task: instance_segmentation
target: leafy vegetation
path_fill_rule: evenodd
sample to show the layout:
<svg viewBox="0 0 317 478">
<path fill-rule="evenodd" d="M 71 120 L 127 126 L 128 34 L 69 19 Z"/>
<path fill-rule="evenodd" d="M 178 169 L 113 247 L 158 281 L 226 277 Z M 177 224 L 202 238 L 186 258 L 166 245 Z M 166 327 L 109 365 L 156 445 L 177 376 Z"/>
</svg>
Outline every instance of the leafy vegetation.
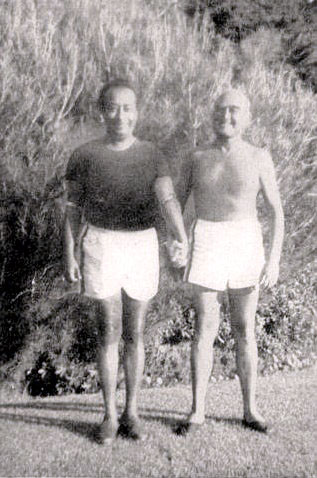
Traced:
<svg viewBox="0 0 317 478">
<path fill-rule="evenodd" d="M 316 46 L 317 34 L 316 26 L 317 22 L 317 13 L 316 2 L 302 0 L 273 2 L 269 0 L 262 1 L 238 0 L 188 0 L 185 9 L 188 15 L 202 18 L 206 14 L 213 29 L 220 35 L 231 40 L 237 44 L 255 32 L 263 28 L 281 32 L 282 47 L 279 53 L 279 60 L 294 66 L 297 73 L 305 82 L 309 86 L 316 92 L 317 88 L 316 78 L 317 68 Z"/>
<path fill-rule="evenodd" d="M 288 61 L 293 49 L 287 39 L 294 35 L 298 53 L 306 41 L 310 52 L 310 21 L 301 2 L 292 2 L 292 9 L 285 9 L 285 1 L 278 4 L 285 14 L 285 25 L 278 25 L 277 5 L 271 12 L 276 21 L 260 22 L 261 11 L 241 0 L 234 10 L 232 2 L 223 2 L 233 23 L 238 20 L 247 26 L 252 15 L 257 25 L 252 24 L 236 39 L 212 26 L 208 9 L 201 9 L 201 15 L 190 16 L 184 13 L 187 3 L 171 3 L 166 0 L 124 0 L 120 2 L 78 1 L 43 3 L 32 1 L 2 1 L 1 37 L 0 141 L 1 155 L 0 255 L 1 313 L 0 330 L 2 377 L 13 376 L 34 394 L 61 393 L 65 391 L 96 390 L 97 381 L 93 365 L 96 336 L 92 304 L 65 294 L 61 281 L 61 229 L 63 206 L 63 176 L 70 151 L 84 141 L 104 133 L 96 106 L 98 91 L 105 80 L 116 75 L 129 77 L 138 85 L 140 94 L 138 135 L 156 142 L 167 152 L 175 177 L 180 166 L 180 150 L 210 141 L 212 134 L 210 109 L 217 95 L 232 83 L 241 85 L 251 98 L 254 119 L 246 137 L 254 144 L 272 150 L 286 215 L 286 232 L 280 288 L 259 309 L 260 353 L 272 350 L 272 364 L 265 360 L 261 366 L 263 372 L 285 367 L 288 360 L 296 367 L 310 363 L 314 356 L 315 334 L 312 322 L 315 293 L 310 284 L 305 295 L 305 286 L 300 286 L 293 303 L 289 295 L 297 270 L 305 270 L 304 276 L 312 277 L 315 228 L 316 134 L 316 96 L 302 81 Z M 164 261 L 162 268 L 161 291 L 153 303 L 148 318 L 148 336 L 161 329 L 156 345 L 148 341 L 147 359 L 150 383 L 186 380 L 187 372 L 183 366 L 192 330 L 193 311 L 189 294 Z M 224 321 L 219 335 L 216 368 L 221 376 L 233 374 L 233 345 L 224 309 Z M 298 37 L 291 26 L 298 12 L 308 38 Z M 260 215 L 266 239 L 267 224 L 260 199 Z M 294 358 L 287 356 L 286 349 L 292 340 Z M 302 338 L 308 329 L 308 343 Z M 281 331 L 273 335 L 270 331 L 277 328 Z M 208 7 L 215 8 L 216 2 L 210 2 Z M 294 331 L 291 323 L 296 323 L 298 328 Z"/>
</svg>

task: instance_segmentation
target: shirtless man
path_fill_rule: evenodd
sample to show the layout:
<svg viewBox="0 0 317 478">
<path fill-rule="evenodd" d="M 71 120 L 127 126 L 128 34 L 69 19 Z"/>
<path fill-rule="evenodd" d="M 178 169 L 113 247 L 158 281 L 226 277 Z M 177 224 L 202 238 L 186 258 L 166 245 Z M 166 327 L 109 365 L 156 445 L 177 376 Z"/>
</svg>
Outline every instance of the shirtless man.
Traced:
<svg viewBox="0 0 317 478">
<path fill-rule="evenodd" d="M 191 354 L 193 400 L 191 413 L 188 418 L 187 427 L 203 424 L 205 419 L 205 396 L 213 363 L 212 348 L 219 326 L 219 313 L 221 293 L 226 290 L 229 296 L 231 323 L 236 342 L 237 369 L 242 390 L 244 411 L 243 425 L 261 432 L 267 432 L 267 424 L 256 408 L 257 347 L 255 337 L 255 315 L 258 301 L 259 283 L 265 287 L 271 287 L 277 282 L 283 235 L 283 213 L 272 161 L 269 153 L 253 146 L 242 139 L 242 135 L 250 121 L 250 107 L 248 99 L 238 90 L 229 90 L 220 96 L 215 105 L 213 122 L 216 138 L 212 146 L 194 153 L 187 169 L 187 194 L 193 192 L 197 220 L 192 229 L 191 251 L 184 278 L 193 285 L 197 315 Z M 260 227 L 257 217 L 256 200 L 260 190 L 272 215 L 270 250 L 265 261 Z"/>
<path fill-rule="evenodd" d="M 105 413 L 97 438 L 100 443 L 111 441 L 117 434 L 134 439 L 139 439 L 143 436 L 138 415 L 138 395 L 144 367 L 144 354 L 143 333 L 146 314 L 150 300 L 157 293 L 159 274 L 158 242 L 155 227 L 159 212 L 156 195 L 158 195 L 176 238 L 186 252 L 187 237 L 183 224 L 180 209 L 170 184 L 161 191 L 161 186 L 155 183 L 161 177 L 170 177 L 168 164 L 160 151 L 151 142 L 138 140 L 134 134 L 138 113 L 137 97 L 134 87 L 125 80 L 115 80 L 100 90 L 99 107 L 106 126 L 105 136 L 85 144 L 74 151 L 68 163 L 66 175 L 67 200 L 64 233 L 64 257 L 66 278 L 71 282 L 81 281 L 81 293 L 95 300 L 97 305 L 98 347 L 97 360 L 100 383 L 104 399 Z M 126 388 L 126 405 L 119 420 L 117 415 L 116 394 L 118 363 L 118 345 L 122 334 L 124 342 L 124 364 Z"/>
</svg>

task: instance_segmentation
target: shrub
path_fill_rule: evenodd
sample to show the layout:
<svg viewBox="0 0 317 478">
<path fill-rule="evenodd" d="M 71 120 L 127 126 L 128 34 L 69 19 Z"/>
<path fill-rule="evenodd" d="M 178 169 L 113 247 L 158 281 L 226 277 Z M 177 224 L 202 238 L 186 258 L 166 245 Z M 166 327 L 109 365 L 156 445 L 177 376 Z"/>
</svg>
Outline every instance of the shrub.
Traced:
<svg viewBox="0 0 317 478">
<path fill-rule="evenodd" d="M 94 365 L 88 366 L 96 360 L 97 336 L 98 332 L 95 321 L 95 307 L 93 303 L 74 294 L 58 274 L 59 269 L 52 268 L 44 273 L 35 275 L 33 282 L 33 288 L 32 295 L 24 312 L 30 330 L 24 339 L 22 348 L 16 356 L 13 364 L 8 367 L 8 374 L 13 375 L 15 380 L 32 395 L 39 395 L 58 394 L 71 391 L 77 393 L 86 390 L 95 390 L 97 386 L 96 376 L 92 372 Z"/>
<path fill-rule="evenodd" d="M 316 34 L 316 21 L 317 11 L 315 6 L 304 0 L 296 0 L 291 2 L 284 0 L 279 2 L 246 0 L 188 0 L 185 4 L 185 10 L 189 16 L 193 16 L 202 23 L 207 22 L 210 29 L 240 45 L 245 40 L 256 32 L 262 29 L 279 32 L 282 40 L 280 51 L 276 51 L 270 40 L 267 44 L 267 51 L 269 60 L 275 53 L 274 62 L 270 64 L 275 68 L 285 61 L 292 65 L 301 79 L 316 92 L 316 58 L 315 54 Z"/>
<path fill-rule="evenodd" d="M 137 135 L 156 142 L 167 151 L 176 173 L 180 165 L 180 145 L 186 149 L 212 140 L 211 105 L 220 92 L 234 81 L 237 64 L 244 69 L 239 81 L 251 98 L 255 117 L 248 134 L 248 139 L 257 146 L 271 149 L 275 161 L 286 215 L 285 267 L 287 271 L 310 261 L 313 253 L 315 208 L 313 190 L 316 177 L 315 147 L 316 127 L 316 98 L 309 89 L 304 89 L 290 67 L 285 66 L 285 58 L 279 59 L 281 35 L 274 30 L 259 30 L 240 42 L 240 49 L 229 39 L 217 34 L 210 26 L 206 15 L 200 23 L 197 17 L 191 23 L 178 2 L 139 0 L 116 2 L 57 1 L 41 5 L 31 0 L 4 0 L 2 7 L 0 128 L 1 155 L 0 254 L 1 363 L 11 370 L 17 359 L 22 381 L 27 370 L 52 368 L 56 371 L 61 364 L 71 371 L 58 376 L 76 376 L 71 364 L 81 377 L 85 377 L 80 364 L 92 364 L 96 336 L 92 307 L 75 299 L 63 299 L 50 295 L 61 275 L 61 206 L 63 198 L 63 176 L 70 151 L 83 142 L 104 133 L 95 104 L 99 89 L 105 79 L 117 75 L 129 77 L 138 84 L 142 94 Z M 146 332 L 149 336 L 160 330 L 165 322 L 171 320 L 162 339 L 167 347 L 169 342 L 182 344 L 192 333 L 193 309 L 179 281 L 162 265 L 161 290 L 149 312 Z M 228 343 L 229 325 L 224 320 L 219 336 L 219 350 Z M 274 60 L 266 61 L 270 48 L 274 53 Z"/>
<path fill-rule="evenodd" d="M 35 309 L 28 312 L 37 314 L 37 321 L 31 321 L 34 325 L 26 345 L 14 367 L 10 364 L 10 372 L 17 383 L 31 394 L 44 396 L 51 394 L 94 392 L 99 389 L 98 379 L 95 362 L 95 355 L 98 333 L 94 317 L 94 308 L 91 302 L 71 295 L 55 303 L 55 308 L 47 307 L 45 316 L 43 308 L 39 319 L 39 300 L 35 304 Z M 271 294 L 266 294 L 260 301 L 256 317 L 256 333 L 259 355 L 259 372 L 263 374 L 273 373 L 277 370 L 287 370 L 298 369 L 311 365 L 316 359 L 317 330 L 315 318 L 316 314 L 316 284 L 311 264 L 304 270 L 274 289 Z M 174 291 L 161 291 L 152 304 L 147 317 L 146 340 L 146 358 L 144 386 L 158 386 L 179 383 L 190 383 L 190 343 L 193 338 L 195 311 L 192 305 L 190 289 L 176 282 Z M 212 379 L 234 378 L 236 374 L 235 355 L 235 345 L 231 330 L 228 305 L 226 300 L 221 309 L 221 321 L 218 336 L 215 343 Z M 123 378 L 120 372 L 118 382 L 119 387 Z M 168 301 L 164 304 L 162 298 L 169 296 Z"/>
<path fill-rule="evenodd" d="M 313 364 L 316 359 L 317 332 L 316 315 L 316 282 L 313 265 L 308 265 L 304 270 L 296 274 L 287 281 L 277 287 L 260 299 L 259 305 L 256 316 L 256 333 L 259 357 L 259 373 L 268 374 L 280 370 L 299 369 Z M 160 338 L 155 338 L 154 344 L 148 350 L 148 376 L 154 379 L 149 382 L 154 383 L 157 377 L 161 377 L 164 384 L 168 383 L 171 377 L 173 381 L 182 380 L 187 382 L 189 377 L 188 357 L 184 354 L 189 354 L 189 342 L 193 336 L 193 324 L 195 312 L 188 297 L 185 301 L 178 301 L 181 297 L 176 295 L 175 300 L 171 301 L 172 317 L 161 330 Z M 221 311 L 221 320 L 218 335 L 215 344 L 215 351 L 213 377 L 227 377 L 232 378 L 236 375 L 234 339 L 231 330 L 228 303 L 225 299 Z"/>
<path fill-rule="evenodd" d="M 298 369 L 312 364 L 316 358 L 317 331 L 316 322 L 316 281 L 313 268 L 310 264 L 306 269 L 299 273 L 291 280 L 275 288 L 269 300 L 261 302 L 257 315 L 257 331 L 259 351 L 261 362 L 260 366 L 263 372 L 267 373 L 282 369 Z"/>
</svg>

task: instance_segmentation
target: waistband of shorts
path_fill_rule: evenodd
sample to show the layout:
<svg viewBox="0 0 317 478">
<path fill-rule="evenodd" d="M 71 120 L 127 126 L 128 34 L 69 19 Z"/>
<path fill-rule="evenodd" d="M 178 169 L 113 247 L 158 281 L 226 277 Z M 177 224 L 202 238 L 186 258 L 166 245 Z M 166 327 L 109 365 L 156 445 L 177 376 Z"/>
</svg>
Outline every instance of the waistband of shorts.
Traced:
<svg viewBox="0 0 317 478">
<path fill-rule="evenodd" d="M 228 230 L 236 229 L 240 230 L 242 229 L 249 228 L 253 229 L 261 230 L 261 224 L 257 218 L 247 218 L 239 220 L 217 221 L 211 221 L 197 218 L 192 225 L 192 228 L 201 228 L 205 230 L 225 229 L 230 229 Z"/>
<path fill-rule="evenodd" d="M 135 230 L 131 230 L 111 229 L 107 229 L 92 225 L 92 224 L 88 223 L 87 226 L 87 232 L 89 231 L 93 231 L 98 233 L 99 234 L 105 234 L 110 235 L 108 234 L 118 235 L 137 236 L 141 236 L 152 235 L 154 232 L 156 235 L 156 229 L 157 228 L 153 227 L 147 229 Z"/>
<path fill-rule="evenodd" d="M 242 219 L 238 219 L 226 221 L 210 221 L 207 219 L 202 219 L 199 217 L 194 221 L 209 224 L 240 224 L 243 222 L 248 222 L 252 224 L 260 224 L 260 223 L 257 217 L 249 217 Z"/>
</svg>

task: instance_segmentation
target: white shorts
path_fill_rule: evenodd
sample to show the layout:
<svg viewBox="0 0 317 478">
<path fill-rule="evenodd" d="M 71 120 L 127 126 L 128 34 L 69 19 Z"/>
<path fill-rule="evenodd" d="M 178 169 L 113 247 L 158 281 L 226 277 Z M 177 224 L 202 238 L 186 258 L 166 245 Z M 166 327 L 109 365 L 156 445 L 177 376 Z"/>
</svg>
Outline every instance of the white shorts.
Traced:
<svg viewBox="0 0 317 478">
<path fill-rule="evenodd" d="M 159 278 L 159 251 L 156 230 L 153 228 L 140 231 L 117 231 L 104 229 L 89 225 L 82 242 L 82 293 L 90 298 L 104 299 L 117 293 L 123 289 L 131 298 L 143 301 L 148 301 L 157 293 Z"/>
<path fill-rule="evenodd" d="M 191 283 L 197 284 L 210 289 L 221 291 L 228 289 L 240 289 L 255 286 L 258 282 L 264 263 L 264 255 L 263 242 L 260 224 L 255 220 L 250 220 L 215 222 L 198 219 L 192 228 L 191 237 L 191 249 L 190 258 L 185 273 L 185 280 Z"/>
</svg>

